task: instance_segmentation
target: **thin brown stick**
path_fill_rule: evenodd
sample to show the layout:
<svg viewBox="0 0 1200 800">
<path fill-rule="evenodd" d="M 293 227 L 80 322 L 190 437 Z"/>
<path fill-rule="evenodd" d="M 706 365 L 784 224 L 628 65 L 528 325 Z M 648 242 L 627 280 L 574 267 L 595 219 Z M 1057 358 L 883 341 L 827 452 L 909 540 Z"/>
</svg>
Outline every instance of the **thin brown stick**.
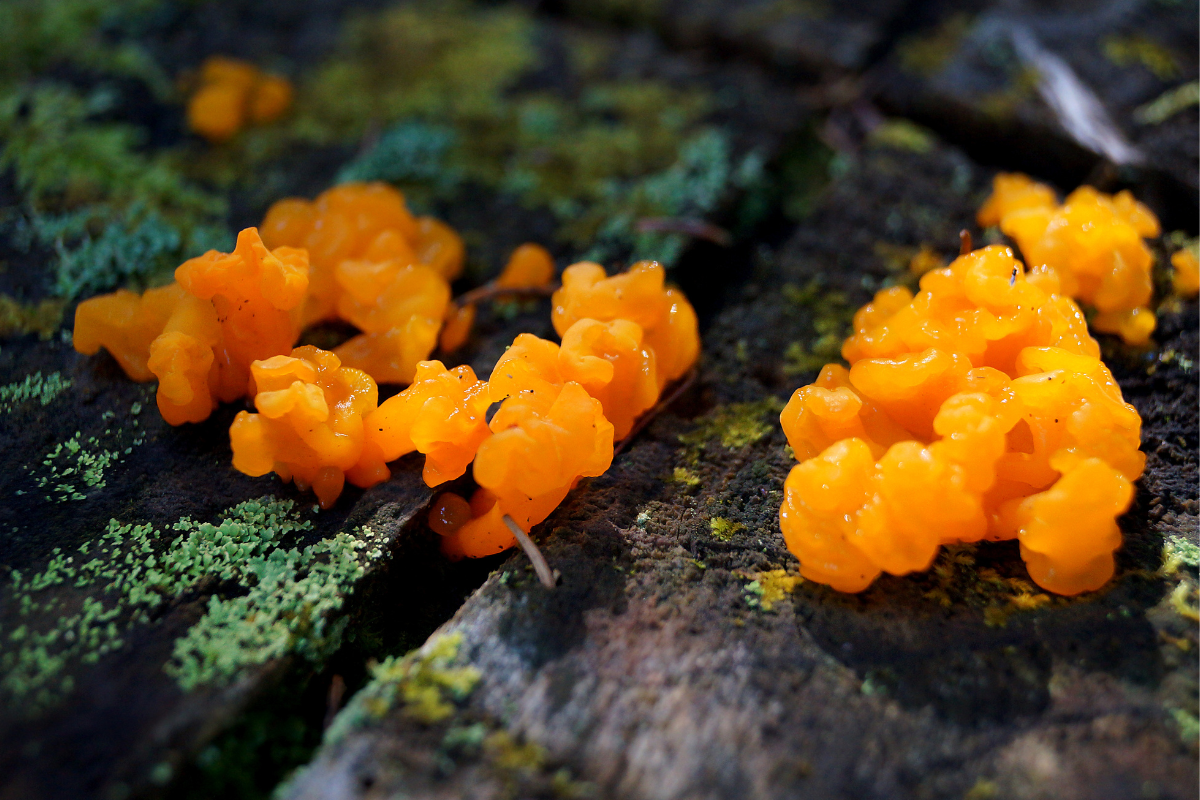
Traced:
<svg viewBox="0 0 1200 800">
<path fill-rule="evenodd" d="M 960 240 L 960 251 L 959 255 L 962 256 L 971 252 L 973 248 L 972 237 L 970 231 L 966 229 L 962 229 L 959 234 Z"/>
<path fill-rule="evenodd" d="M 493 281 L 489 283 L 466 292 L 454 301 L 457 306 L 462 307 L 505 296 L 548 297 L 560 287 L 556 284 L 549 285 L 517 288 L 497 286 Z"/>
<path fill-rule="evenodd" d="M 697 368 L 693 367 L 666 399 L 661 401 L 650 410 L 641 416 L 630 431 L 614 448 L 614 458 L 652 421 L 691 387 L 697 376 Z"/>
<path fill-rule="evenodd" d="M 546 561 L 537 546 L 523 529 L 508 515 L 504 515 L 503 520 L 515 537 L 518 543 L 529 558 L 542 585 L 548 588 L 556 587 L 556 581 Z"/>
<path fill-rule="evenodd" d="M 635 228 L 640 232 L 656 232 L 681 233 L 692 237 L 709 241 L 723 247 L 729 247 L 732 243 L 732 235 L 724 229 L 702 219 L 688 218 L 655 217 L 639 219 Z"/>
</svg>

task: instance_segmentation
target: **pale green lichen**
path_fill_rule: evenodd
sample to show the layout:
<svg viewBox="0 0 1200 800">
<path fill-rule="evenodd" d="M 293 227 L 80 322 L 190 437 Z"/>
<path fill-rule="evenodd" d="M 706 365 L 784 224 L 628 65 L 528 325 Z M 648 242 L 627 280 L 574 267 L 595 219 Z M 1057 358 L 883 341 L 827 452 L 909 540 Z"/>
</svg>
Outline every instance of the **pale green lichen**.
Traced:
<svg viewBox="0 0 1200 800">
<path fill-rule="evenodd" d="M 382 539 L 365 527 L 353 534 L 343 532 L 301 550 L 276 548 L 265 556 L 255 556 L 243 563 L 236 580 L 248 589 L 247 595 L 231 598 L 211 597 L 204 617 L 175 642 L 173 658 L 166 668 L 185 690 L 233 678 L 247 668 L 293 653 L 314 662 L 319 662 L 339 646 L 346 618 L 334 619 L 349 591 L 365 571 L 365 565 L 382 556 Z"/>
<path fill-rule="evenodd" d="M 463 701 L 471 694 L 481 678 L 480 672 L 472 666 L 455 666 L 463 635 L 457 632 L 432 638 L 424 646 L 401 657 L 390 657 L 372 667 L 370 682 L 355 695 L 334 720 L 325 733 L 325 744 L 331 744 L 342 740 L 353 730 L 380 719 L 398 705 L 405 714 L 424 724 L 433 724 L 449 718 L 454 712 L 456 703 Z"/>
<path fill-rule="evenodd" d="M 1162 557 L 1162 565 L 1158 573 L 1164 576 L 1172 576 L 1178 573 L 1180 567 L 1186 566 L 1194 569 L 1200 567 L 1200 547 L 1184 538 L 1179 536 L 1169 536 L 1163 546 Z"/>
<path fill-rule="evenodd" d="M 48 405 L 62 393 L 71 387 L 72 383 L 69 379 L 63 379 L 60 372 L 55 371 L 45 376 L 39 371 L 29 375 L 23 380 L 0 387 L 0 413 L 8 413 L 27 403 L 36 403 L 43 407 Z"/>
<path fill-rule="evenodd" d="M 300 549 L 286 546 L 289 540 L 311 530 L 311 522 L 300 520 L 292 502 L 265 498 L 235 505 L 217 525 L 183 518 L 172 526 L 175 536 L 149 525 L 130 525 L 112 519 L 105 533 L 69 554 L 56 547 L 45 569 L 28 577 L 16 570 L 10 573 L 9 593 L 23 622 L 6 636 L 11 645 L 0 654 L 0 691 L 35 708 L 51 705 L 73 689 L 70 665 L 91 662 L 123 646 L 128 629 L 151 622 L 151 612 L 211 577 L 246 592 L 231 598 L 212 596 L 205 616 L 176 641 L 173 658 L 165 667 L 184 689 L 231 679 L 250 667 L 290 653 L 317 661 L 337 645 L 342 627 L 332 616 L 367 565 L 384 557 L 381 537 L 365 527 Z"/>
</svg>

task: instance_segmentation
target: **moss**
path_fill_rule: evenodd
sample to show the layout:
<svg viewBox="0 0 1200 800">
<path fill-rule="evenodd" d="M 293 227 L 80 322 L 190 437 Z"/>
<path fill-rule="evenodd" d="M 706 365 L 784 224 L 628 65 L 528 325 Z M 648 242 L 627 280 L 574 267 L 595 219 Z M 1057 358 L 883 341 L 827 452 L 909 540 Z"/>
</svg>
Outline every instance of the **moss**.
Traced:
<svg viewBox="0 0 1200 800">
<path fill-rule="evenodd" d="M 903 119 L 889 119 L 870 131 L 868 139 L 873 145 L 887 147 L 922 154 L 930 152 L 936 143 L 933 134 L 925 128 Z"/>
<path fill-rule="evenodd" d="M 1136 121 L 1144 125 L 1156 125 L 1161 124 L 1179 112 L 1191 107 L 1200 103 L 1200 81 L 1191 81 L 1167 91 L 1154 100 L 1136 109 L 1133 115 Z"/>
<path fill-rule="evenodd" d="M 979 108 L 986 115 L 996 121 L 1002 122 L 1011 118 L 1015 113 L 1017 108 L 1034 97 L 1040 80 L 1040 74 L 1033 67 L 1020 67 L 1011 75 L 1005 87 L 988 93 L 979 98 Z"/>
<path fill-rule="evenodd" d="M 969 28 L 971 20 L 968 15 L 960 13 L 951 15 L 934 31 L 925 35 L 912 37 L 902 41 L 898 47 L 898 53 L 901 66 L 904 70 L 912 74 L 924 77 L 931 77 L 939 72 L 955 53 Z"/>
<path fill-rule="evenodd" d="M 679 441 L 689 449 L 685 456 L 689 462 L 698 459 L 700 450 L 713 443 L 717 443 L 729 450 L 744 449 L 767 437 L 777 426 L 777 421 L 763 418 L 767 415 L 777 415 L 783 408 L 783 402 L 772 396 L 755 402 L 737 403 L 719 407 L 701 419 L 693 430 L 679 436 Z"/>
<path fill-rule="evenodd" d="M 63 300 L 54 298 L 45 299 L 36 303 L 24 304 L 12 297 L 0 294 L 0 339 L 23 334 L 36 334 L 42 339 L 49 339 L 60 325 L 65 304 Z"/>
<path fill-rule="evenodd" d="M 1169 713 L 1179 729 L 1180 738 L 1185 745 L 1195 746 L 1200 736 L 1200 719 L 1195 715 L 1181 708 L 1168 708 Z"/>
<path fill-rule="evenodd" d="M 745 588 L 747 595 L 747 603 L 753 607 L 759 607 L 765 611 L 771 611 L 776 603 L 780 602 L 787 598 L 803 580 L 800 576 L 791 574 L 784 569 L 774 569 L 753 574 L 753 579 Z"/>
<path fill-rule="evenodd" d="M 432 638 L 422 647 L 402 657 L 389 657 L 371 668 L 372 677 L 368 684 L 354 696 L 327 729 L 324 739 L 328 745 L 342 740 L 353 730 L 381 719 L 395 707 L 400 706 L 405 714 L 424 724 L 432 724 L 443 721 L 453 715 L 456 703 L 466 700 L 478 683 L 482 675 L 472 666 L 455 666 L 463 636 L 459 632 Z"/>
<path fill-rule="evenodd" d="M 27 376 L 21 381 L 0 386 L 0 413 L 8 413 L 25 404 L 35 402 L 43 407 L 48 405 L 61 394 L 72 386 L 72 381 L 63 378 L 57 370 L 46 377 L 39 371 Z"/>
<path fill-rule="evenodd" d="M 710 530 L 713 536 L 720 541 L 727 542 L 732 540 L 734 534 L 745 529 L 745 525 L 739 522 L 735 522 L 724 518 L 716 517 L 710 519 Z"/>
<path fill-rule="evenodd" d="M 176 263 L 213 238 L 212 231 L 226 211 L 224 202 L 185 178 L 173 151 L 147 151 L 144 129 L 114 119 L 120 100 L 113 77 L 134 78 L 163 100 L 173 96 L 172 83 L 130 36 L 140 23 L 158 4 L 157 0 L 15 0 L 0 7 L 0 169 L 11 169 L 20 197 L 21 216 L 13 240 L 26 248 L 35 242 L 55 248 L 57 256 L 53 286 L 58 297 L 67 298 L 116 286 L 131 277 L 144 278 L 170 261 Z M 68 64 L 97 77 L 89 91 L 44 76 Z"/>
<path fill-rule="evenodd" d="M 483 750 L 493 765 L 504 772 L 533 774 L 541 770 L 547 759 L 546 749 L 533 742 L 521 743 L 507 731 L 501 730 L 488 735 L 483 743 Z"/>
<path fill-rule="evenodd" d="M 343 170 L 340 179 L 376 177 L 398 182 L 417 199 L 451 199 L 466 183 L 479 184 L 515 197 L 526 206 L 547 208 L 559 221 L 559 237 L 596 259 L 653 257 L 665 263 L 673 262 L 687 241 L 685 233 L 645 229 L 646 218 L 694 221 L 713 213 L 733 186 L 753 186 L 762 176 L 762 158 L 755 154 L 734 158 L 726 135 L 702 124 L 713 104 L 706 93 L 650 79 L 612 79 L 614 51 L 603 37 L 578 31 L 570 34 L 585 43 L 588 57 L 570 61 L 558 88 L 525 88 L 520 82 L 542 63 L 537 23 L 526 12 L 514 7 L 480 9 L 456 3 L 418 3 L 364 15 L 348 24 L 339 51 L 300 85 L 294 117 L 279 129 L 242 137 L 223 154 L 279 154 L 288 141 L 352 143 L 384 126 L 373 145 Z"/>
<path fill-rule="evenodd" d="M 1000 791 L 998 786 L 992 781 L 980 778 L 964 796 L 964 800 L 992 800 L 1000 796 Z"/>
<path fill-rule="evenodd" d="M 1146 68 L 1160 80 L 1168 81 L 1180 76 L 1180 66 L 1174 54 L 1159 42 L 1142 35 L 1110 36 L 1104 39 L 1100 46 L 1107 59 L 1118 66 L 1124 67 L 1139 65 Z"/>
</svg>

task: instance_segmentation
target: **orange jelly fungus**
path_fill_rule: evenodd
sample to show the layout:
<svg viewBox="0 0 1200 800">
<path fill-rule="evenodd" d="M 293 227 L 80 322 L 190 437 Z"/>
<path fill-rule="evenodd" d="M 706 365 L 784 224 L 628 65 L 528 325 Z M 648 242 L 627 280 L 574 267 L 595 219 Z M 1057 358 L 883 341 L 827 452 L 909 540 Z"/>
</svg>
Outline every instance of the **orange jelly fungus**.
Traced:
<svg viewBox="0 0 1200 800">
<path fill-rule="evenodd" d="M 1200 260 L 1193 249 L 1183 249 L 1171 255 L 1171 263 L 1174 271 L 1172 276 L 1174 292 L 1182 297 L 1193 297 L 1200 293 Z"/>
<path fill-rule="evenodd" d="M 432 487 L 461 476 L 474 458 L 477 448 L 490 434 L 485 414 L 491 402 L 488 382 L 478 380 L 469 365 L 447 370 L 440 361 L 424 361 L 417 366 L 414 380 L 408 388 L 383 403 L 366 418 L 367 439 L 382 461 L 392 461 L 409 452 L 417 451 L 427 456 L 422 477 Z"/>
<path fill-rule="evenodd" d="M 626 272 L 608 278 L 602 266 L 587 261 L 567 267 L 562 276 L 562 288 L 553 294 L 552 323 L 561 337 L 579 320 L 588 318 L 601 322 L 624 319 L 642 328 L 644 346 L 654 354 L 656 376 L 660 388 L 685 374 L 697 360 L 700 347 L 697 319 L 693 308 L 679 289 L 664 287 L 665 271 L 657 262 L 643 261 L 635 264 Z"/>
<path fill-rule="evenodd" d="M 526 243 L 521 245 L 514 251 L 502 272 L 495 281 L 496 287 L 513 289 L 530 288 L 549 285 L 554 275 L 554 264 L 552 256 L 545 248 L 534 243 Z"/>
<path fill-rule="evenodd" d="M 227 254 L 212 251 L 184 263 L 175 271 L 176 284 L 137 294 L 123 290 L 84 301 L 77 307 L 73 340 L 76 350 L 91 355 L 104 346 L 118 361 L 132 379 L 143 381 L 158 378 L 157 403 L 164 419 L 172 425 L 206 420 L 218 401 L 228 402 L 250 393 L 250 369 L 253 361 L 288 352 L 300 334 L 299 313 L 308 285 L 308 263 L 305 251 L 284 247 L 268 250 L 253 227 L 240 232 L 234 252 Z"/>
<path fill-rule="evenodd" d="M 364 457 L 366 439 L 363 419 L 377 408 L 377 387 L 375 381 L 363 371 L 342 366 L 337 356 L 309 345 L 293 349 L 290 353 L 255 362 L 251 369 L 256 390 L 254 401 L 258 413 L 239 412 L 230 429 L 234 468 L 255 477 L 274 471 L 283 480 L 293 480 L 302 491 L 311 487 L 323 508 L 330 508 L 343 490 L 345 479 L 365 488 L 389 477 L 386 469 Z"/>
<path fill-rule="evenodd" d="M 1141 419 L 1133 407 L 1124 402 L 1077 305 L 1060 293 L 1055 271 L 1039 267 L 1028 273 L 1007 247 L 993 246 L 960 257 L 948 267 L 927 272 L 915 297 L 905 288 L 885 289 L 855 315 L 853 333 L 841 351 L 850 368 L 827 364 L 815 383 L 797 390 L 780 419 L 799 463 L 788 475 L 780 518 L 785 541 L 800 561 L 803 577 L 849 592 L 863 591 L 882 571 L 900 575 L 929 568 L 941 544 L 1017 538 L 1031 578 L 1047 590 L 1068 595 L 1099 588 L 1114 574 L 1113 552 L 1122 544 L 1116 520 L 1128 507 L 1145 459 L 1139 448 Z"/>
<path fill-rule="evenodd" d="M 418 363 L 428 357 L 436 345 L 450 297 L 449 282 L 462 270 L 464 255 L 463 241 L 448 225 L 429 217 L 415 217 L 408 211 L 402 193 L 382 183 L 347 183 L 328 190 L 311 202 L 291 197 L 277 202 L 268 211 L 263 223 L 263 239 L 271 246 L 287 245 L 304 248 L 309 252 L 311 288 L 302 314 L 303 325 L 339 317 L 364 331 L 336 350 L 344 364 L 365 370 L 381 383 L 409 383 Z"/>
<path fill-rule="evenodd" d="M 296 198 L 286 198 L 273 204 L 268 211 L 261 227 L 264 241 L 271 247 L 283 245 L 306 248 L 309 252 L 312 286 L 304 314 L 304 324 L 336 318 L 345 279 L 339 280 L 338 267 L 345 261 L 397 261 L 403 266 L 418 264 L 429 268 L 449 282 L 461 272 L 465 253 L 461 238 L 447 225 L 431 217 L 414 217 L 408 209 L 403 194 L 384 183 L 352 183 L 332 187 L 312 201 Z"/>
<path fill-rule="evenodd" d="M 613 427 L 604 416 L 599 401 L 591 397 L 579 384 L 570 382 L 557 386 L 544 386 L 519 392 L 506 400 L 488 424 L 492 435 L 483 441 L 475 458 L 473 473 L 479 487 L 471 501 L 472 519 L 444 536 L 442 550 L 451 558 L 491 556 L 515 545 L 515 537 L 502 518 L 507 515 L 526 533 L 553 511 L 580 478 L 599 476 L 607 470 L 613 457 Z M 433 515 L 446 515 L 446 497 L 434 507 Z"/>
<path fill-rule="evenodd" d="M 439 339 L 439 349 L 444 353 L 451 353 L 457 350 L 465 344 L 469 338 L 476 314 L 476 306 L 472 304 L 462 306 L 452 303 L 447 305 L 441 333 Z"/>
<path fill-rule="evenodd" d="M 520 334 L 495 366 L 487 384 L 490 403 L 503 401 L 488 425 L 490 434 L 479 443 L 473 473 L 479 488 L 469 501 L 448 492 L 437 499 L 430 515 L 430 526 L 444 535 L 443 550 L 451 557 L 481 557 L 501 552 L 517 543 L 503 517 L 507 516 L 525 532 L 546 518 L 581 477 L 601 475 L 613 461 L 614 440 L 627 437 L 638 417 L 654 406 L 664 385 L 687 372 L 700 354 L 696 313 L 681 292 L 664 286 L 664 270 L 654 262 L 639 262 L 627 272 L 609 277 L 597 263 L 579 263 L 564 270 L 562 288 L 553 294 L 553 324 L 562 337 L 561 345 L 529 334 Z M 521 248 L 515 254 L 504 274 L 517 272 L 516 264 L 536 250 Z M 539 281 L 553 267 L 546 253 L 537 276 Z"/>
<path fill-rule="evenodd" d="M 214 56 L 206 60 L 200 69 L 200 85 L 189 101 L 187 115 L 189 128 L 212 142 L 220 142 L 229 139 L 248 123 L 265 124 L 280 118 L 290 106 L 293 98 L 293 88 L 288 80 L 280 76 L 264 73 L 251 63 L 226 57 Z"/>
<path fill-rule="evenodd" d="M 1154 259 L 1143 238 L 1158 236 L 1162 231 L 1155 215 L 1126 191 L 1110 196 L 1085 185 L 1073 191 L 1061 206 L 1050 188 L 1020 174 L 999 174 L 994 181 L 993 193 L 976 217 L 981 226 L 997 226 L 1015 241 L 1027 263 L 1034 267 L 1047 266 L 1059 272 L 1062 293 L 1094 306 L 1098 312 L 1093 324 L 1097 331 L 1119 334 L 1128 344 L 1145 344 L 1153 331 L 1156 323 L 1153 311 L 1148 307 L 1153 292 L 1151 270 Z"/>
</svg>

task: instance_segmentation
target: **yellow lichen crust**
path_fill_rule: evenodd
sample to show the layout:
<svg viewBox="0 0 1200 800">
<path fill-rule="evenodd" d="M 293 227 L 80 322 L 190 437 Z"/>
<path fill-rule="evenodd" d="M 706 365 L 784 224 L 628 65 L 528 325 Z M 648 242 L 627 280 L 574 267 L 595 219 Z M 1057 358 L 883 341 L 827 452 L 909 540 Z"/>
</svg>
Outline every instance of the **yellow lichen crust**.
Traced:
<svg viewBox="0 0 1200 800">
<path fill-rule="evenodd" d="M 1122 543 L 1115 521 L 1132 500 L 1132 483 L 1143 472 L 1139 415 L 1122 397 L 1076 304 L 1058 293 L 1057 277 L 1051 269 L 1027 272 L 1006 247 L 994 246 L 962 256 L 946 268 L 926 273 L 916 296 L 901 288 L 885 290 L 858 312 L 842 353 L 851 369 L 828 364 L 815 383 L 797 390 L 780 419 L 798 461 L 786 482 L 780 517 L 783 533 L 806 578 L 849 592 L 864 590 L 882 570 L 897 575 L 928 569 L 941 544 L 1017 538 L 1033 580 L 1060 595 L 1096 589 L 1112 577 L 1114 552 Z"/>
<path fill-rule="evenodd" d="M 1026 262 L 1033 268 L 1048 266 L 1059 273 L 1062 293 L 1095 307 L 1098 313 L 1093 323 L 1097 330 L 1120 335 L 1129 344 L 1145 344 L 1156 326 L 1153 311 L 1148 307 L 1153 291 L 1151 274 L 1154 258 L 1143 239 L 1161 234 L 1158 218 L 1127 191 L 1110 196 L 1085 185 L 1077 189 L 1060 205 L 1051 189 L 1020 174 L 1003 174 L 996 176 L 993 194 L 981 209 L 976 220 L 983 226 L 997 226 L 1016 242 Z"/>
</svg>

